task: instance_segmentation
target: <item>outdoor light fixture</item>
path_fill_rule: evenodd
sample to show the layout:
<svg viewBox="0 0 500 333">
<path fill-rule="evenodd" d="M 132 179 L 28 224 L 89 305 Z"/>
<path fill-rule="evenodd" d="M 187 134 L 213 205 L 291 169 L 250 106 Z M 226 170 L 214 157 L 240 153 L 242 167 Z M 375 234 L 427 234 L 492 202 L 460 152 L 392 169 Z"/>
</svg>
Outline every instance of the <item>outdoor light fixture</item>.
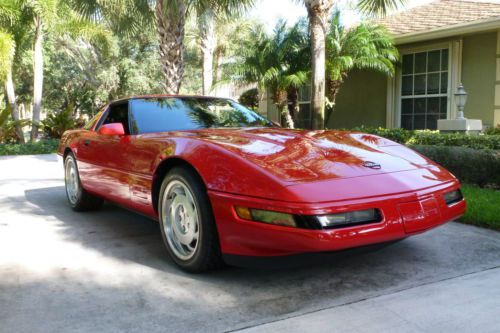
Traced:
<svg viewBox="0 0 500 333">
<path fill-rule="evenodd" d="M 455 94 L 454 93 L 455 99 L 455 100 L 458 112 L 457 113 L 457 119 L 465 119 L 464 114 L 464 109 L 467 99 L 467 93 L 462 83 L 460 83 Z"/>
</svg>

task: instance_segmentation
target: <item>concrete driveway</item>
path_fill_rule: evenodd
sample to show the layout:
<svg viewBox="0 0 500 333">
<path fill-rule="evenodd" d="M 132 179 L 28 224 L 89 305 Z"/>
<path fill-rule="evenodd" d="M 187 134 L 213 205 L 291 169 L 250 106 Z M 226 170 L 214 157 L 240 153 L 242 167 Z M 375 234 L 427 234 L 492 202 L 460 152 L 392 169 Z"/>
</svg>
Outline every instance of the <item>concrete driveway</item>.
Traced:
<svg viewBox="0 0 500 333">
<path fill-rule="evenodd" d="M 453 223 L 378 251 L 329 260 L 322 265 L 269 271 L 229 268 L 203 275 L 189 275 L 177 269 L 165 253 L 157 223 L 107 203 L 102 211 L 90 213 L 74 213 L 67 207 L 62 178 L 62 162 L 54 155 L 0 158 L 0 332 L 178 332 L 210 332 L 246 329 L 259 332 L 271 331 L 302 332 L 306 331 L 343 332 L 498 332 L 500 328 L 500 233 L 484 229 Z"/>
</svg>

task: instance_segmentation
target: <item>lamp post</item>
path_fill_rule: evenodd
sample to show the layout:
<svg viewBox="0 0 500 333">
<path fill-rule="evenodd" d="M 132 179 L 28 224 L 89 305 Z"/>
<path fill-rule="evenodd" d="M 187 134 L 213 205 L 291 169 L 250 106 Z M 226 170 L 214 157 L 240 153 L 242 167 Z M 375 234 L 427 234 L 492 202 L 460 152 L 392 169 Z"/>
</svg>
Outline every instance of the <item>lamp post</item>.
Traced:
<svg viewBox="0 0 500 333">
<path fill-rule="evenodd" d="M 462 83 L 460 83 L 455 94 L 454 93 L 455 98 L 455 102 L 457 107 L 457 119 L 461 119 L 459 120 L 465 119 L 464 114 L 464 109 L 467 99 L 467 92 L 466 92 Z"/>
</svg>

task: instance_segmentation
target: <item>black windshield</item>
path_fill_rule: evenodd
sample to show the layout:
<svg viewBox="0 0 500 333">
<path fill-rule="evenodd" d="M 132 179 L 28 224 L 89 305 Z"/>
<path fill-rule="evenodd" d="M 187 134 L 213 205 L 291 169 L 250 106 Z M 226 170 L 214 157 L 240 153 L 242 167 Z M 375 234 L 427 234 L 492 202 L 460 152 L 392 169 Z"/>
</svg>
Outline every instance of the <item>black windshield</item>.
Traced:
<svg viewBox="0 0 500 333">
<path fill-rule="evenodd" d="M 164 98 L 155 98 L 133 99 L 130 102 L 131 118 L 131 124 L 132 133 L 138 134 L 145 133 L 188 130 L 204 128 L 241 127 L 271 127 L 274 125 L 263 117 L 252 111 L 230 100 L 225 99 L 213 98 L 181 97 L 168 97 Z"/>
</svg>

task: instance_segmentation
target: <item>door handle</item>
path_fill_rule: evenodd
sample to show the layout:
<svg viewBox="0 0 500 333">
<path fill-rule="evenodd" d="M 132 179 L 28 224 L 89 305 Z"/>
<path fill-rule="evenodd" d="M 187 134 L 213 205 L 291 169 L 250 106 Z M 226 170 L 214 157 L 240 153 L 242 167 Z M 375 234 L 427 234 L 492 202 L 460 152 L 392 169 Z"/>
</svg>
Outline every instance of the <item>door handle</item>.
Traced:
<svg viewBox="0 0 500 333">
<path fill-rule="evenodd" d="M 91 141 L 87 139 L 88 140 L 84 140 L 84 144 L 85 146 L 89 146 Z"/>
</svg>

